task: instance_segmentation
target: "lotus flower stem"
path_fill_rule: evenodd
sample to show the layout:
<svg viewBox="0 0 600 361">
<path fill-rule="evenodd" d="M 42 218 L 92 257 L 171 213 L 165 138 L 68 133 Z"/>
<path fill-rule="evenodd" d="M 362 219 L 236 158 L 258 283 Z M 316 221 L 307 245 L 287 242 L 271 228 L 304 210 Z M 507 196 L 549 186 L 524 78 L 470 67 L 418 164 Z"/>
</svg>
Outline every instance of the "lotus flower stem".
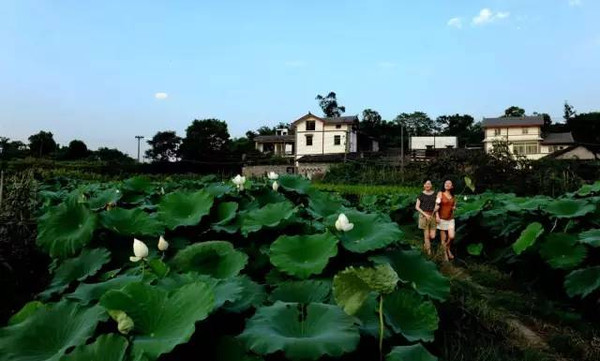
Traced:
<svg viewBox="0 0 600 361">
<path fill-rule="evenodd" d="M 380 357 L 380 361 L 383 361 L 383 343 L 384 333 L 383 312 L 383 295 L 380 295 L 379 298 L 379 345 Z"/>
</svg>

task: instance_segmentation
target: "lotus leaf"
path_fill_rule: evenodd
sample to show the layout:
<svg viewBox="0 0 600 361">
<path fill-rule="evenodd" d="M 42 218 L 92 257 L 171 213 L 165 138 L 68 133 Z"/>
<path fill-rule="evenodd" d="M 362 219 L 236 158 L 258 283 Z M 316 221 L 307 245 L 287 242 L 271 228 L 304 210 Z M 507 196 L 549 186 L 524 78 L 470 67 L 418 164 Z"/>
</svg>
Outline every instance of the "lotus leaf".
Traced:
<svg viewBox="0 0 600 361">
<path fill-rule="evenodd" d="M 133 339 L 133 349 L 142 351 L 149 359 L 156 359 L 162 354 L 170 352 L 175 346 L 188 341 L 195 329 L 195 323 L 206 318 L 214 306 L 214 296 L 209 285 L 199 282 L 195 282 L 168 293 L 160 288 L 141 283 L 132 283 L 119 290 L 112 290 L 104 294 L 100 300 L 100 304 L 107 310 L 120 310 L 126 313 L 134 322 Z"/>
<path fill-rule="evenodd" d="M 149 178 L 144 176 L 136 176 L 123 181 L 122 190 L 126 192 L 139 193 L 150 193 L 154 190 L 154 186 Z"/>
<path fill-rule="evenodd" d="M 482 243 L 479 243 L 475 244 L 469 244 L 467 247 L 467 251 L 470 255 L 475 256 L 480 256 L 482 252 L 484 247 Z"/>
<path fill-rule="evenodd" d="M 576 193 L 580 196 L 586 197 L 591 195 L 595 193 L 600 193 L 600 181 L 599 181 L 594 182 L 596 183 L 583 185 Z"/>
<path fill-rule="evenodd" d="M 218 205 L 216 210 L 215 221 L 214 225 L 222 226 L 233 220 L 236 216 L 236 212 L 238 208 L 238 204 L 234 202 L 223 202 Z"/>
<path fill-rule="evenodd" d="M 415 345 L 403 346 L 398 346 L 394 347 L 391 351 L 386 357 L 386 361 L 437 361 L 437 358 L 432 355 L 420 344 L 413 344 Z"/>
<path fill-rule="evenodd" d="M 73 293 L 66 295 L 67 298 L 79 300 L 83 303 L 87 303 L 98 300 L 102 297 L 102 295 L 110 290 L 120 289 L 130 283 L 136 282 L 140 280 L 140 276 L 128 275 L 122 275 L 103 282 L 90 284 L 86 283 L 81 283 Z"/>
<path fill-rule="evenodd" d="M 263 207 L 245 214 L 242 220 L 242 224 L 241 228 L 242 234 L 247 235 L 252 232 L 260 231 L 263 227 L 272 228 L 278 226 L 282 221 L 290 218 L 296 211 L 296 209 L 292 203 L 288 201 L 270 204 Z"/>
<path fill-rule="evenodd" d="M 384 297 L 383 308 L 386 321 L 396 333 L 400 333 L 409 341 L 415 341 L 419 340 L 426 341 L 433 341 L 435 331 L 438 327 L 439 318 L 434 304 L 430 301 L 425 301 L 422 297 L 412 290 L 404 289 L 399 289 L 393 293 Z"/>
<path fill-rule="evenodd" d="M 163 233 L 164 226 L 158 221 L 156 217 L 145 212 L 139 208 L 128 209 L 118 208 L 113 209 L 100 213 L 100 222 L 103 227 L 123 236 L 157 236 Z"/>
<path fill-rule="evenodd" d="M 589 204 L 586 200 L 568 199 L 559 199 L 551 202 L 546 206 L 544 210 L 551 215 L 557 218 L 575 218 L 584 216 L 595 211 L 596 207 L 594 204 Z"/>
<path fill-rule="evenodd" d="M 323 280 L 303 280 L 301 281 L 289 281 L 278 284 L 276 288 L 271 292 L 270 301 L 294 302 L 303 304 L 316 303 L 326 303 L 331 293 L 331 282 Z"/>
<path fill-rule="evenodd" d="M 120 361 L 125 360 L 125 356 L 128 345 L 128 341 L 124 337 L 114 334 L 105 334 L 98 337 L 92 344 L 79 346 L 70 353 L 62 358 L 61 361 Z"/>
<path fill-rule="evenodd" d="M 89 243 L 92 238 L 96 225 L 96 215 L 89 210 L 85 205 L 70 201 L 51 208 L 38 220 L 38 229 L 37 244 L 54 258 L 66 258 L 74 255 L 86 245 Z"/>
<path fill-rule="evenodd" d="M 197 192 L 174 192 L 164 196 L 158 206 L 158 218 L 165 224 L 167 228 L 172 230 L 181 226 L 194 226 L 198 224 L 204 216 L 208 215 L 213 204 L 214 200 L 213 195 L 205 191 L 199 191 Z"/>
<path fill-rule="evenodd" d="M 589 245 L 593 247 L 600 247 L 600 229 L 593 229 L 586 231 L 579 234 L 579 240 L 578 240 L 580 243 Z"/>
<path fill-rule="evenodd" d="M 399 251 L 389 252 L 382 256 L 370 257 L 373 261 L 380 264 L 385 263 L 389 263 L 394 269 L 402 282 L 410 284 L 419 294 L 427 295 L 435 299 L 443 301 L 450 295 L 450 281 L 439 272 L 435 263 L 427 260 L 423 256 L 421 252 L 414 250 L 409 251 L 397 250 Z"/>
<path fill-rule="evenodd" d="M 367 298 L 360 309 L 353 315 L 360 320 L 360 332 L 363 334 L 378 338 L 380 333 L 379 314 L 378 315 L 379 307 L 378 295 L 372 291 Z M 384 338 L 389 338 L 392 334 L 388 327 L 384 326 Z"/>
<path fill-rule="evenodd" d="M 82 281 L 95 274 L 101 269 L 103 265 L 110 261 L 110 252 L 102 247 L 97 249 L 84 249 L 79 256 L 65 260 L 59 266 L 54 273 L 53 278 L 47 290 L 42 293 L 43 297 L 48 297 L 57 292 L 61 292 L 68 287 L 71 282 L 76 281 Z"/>
<path fill-rule="evenodd" d="M 568 269 L 578 266 L 582 262 L 586 255 L 586 247 L 577 243 L 577 237 L 571 234 L 559 233 L 552 233 L 546 236 L 546 241 L 541 245 L 540 254 L 553 268 Z"/>
<path fill-rule="evenodd" d="M 270 257 L 271 263 L 281 271 L 290 275 L 305 279 L 314 274 L 320 274 L 328 264 L 329 259 L 337 255 L 337 239 L 331 234 L 327 232 L 322 234 L 290 236 L 283 235 L 278 238 L 273 243 L 270 248 Z"/>
<path fill-rule="evenodd" d="M 247 346 L 250 350 L 264 355 L 282 351 L 289 360 L 317 360 L 323 356 L 338 357 L 345 353 L 353 351 L 357 346 L 360 338 L 358 328 L 354 323 L 354 319 L 345 313 L 337 306 L 317 303 L 313 303 L 306 306 L 296 303 L 285 303 L 278 301 L 273 305 L 259 308 L 254 316 L 247 322 L 245 330 L 239 337 Z"/>
<path fill-rule="evenodd" d="M 290 191 L 294 191 L 300 194 L 306 194 L 309 192 L 311 185 L 310 181 L 306 179 L 299 176 L 287 175 L 283 175 L 279 177 L 278 182 L 283 189 Z"/>
<path fill-rule="evenodd" d="M 97 306 L 88 308 L 66 300 L 46 307 L 40 308 L 20 323 L 0 329 L 0 359 L 5 360 L 52 361 L 59 360 L 66 350 L 74 346 L 85 344 L 86 340 L 92 336 L 98 322 L 106 319 L 106 314 L 102 308 Z"/>
<path fill-rule="evenodd" d="M 309 194 L 308 210 L 311 214 L 317 218 L 323 218 L 332 215 L 337 214 L 342 206 L 342 201 L 333 195 L 328 193 L 322 192 L 316 190 L 312 190 Z"/>
<path fill-rule="evenodd" d="M 393 291 L 399 279 L 395 271 L 387 263 L 370 268 L 360 267 L 359 268 L 349 267 L 337 274 L 333 280 L 333 295 L 338 305 L 344 309 L 349 315 L 355 314 L 362 306 L 371 292 L 385 293 L 389 293 Z"/>
<path fill-rule="evenodd" d="M 8 325 L 14 325 L 23 321 L 34 313 L 40 308 L 46 306 L 42 302 L 38 301 L 30 301 L 21 308 L 18 312 L 11 316 L 11 317 L 8 321 Z"/>
<path fill-rule="evenodd" d="M 573 271 L 566 276 L 564 284 L 567 294 L 571 297 L 577 296 L 585 297 L 600 288 L 600 266 L 596 266 L 594 267 L 590 267 Z"/>
<path fill-rule="evenodd" d="M 209 285 L 214 295 L 214 309 L 219 308 L 228 302 L 233 303 L 241 299 L 244 290 L 241 276 L 224 279 L 216 279 L 209 276 L 193 273 L 188 273 L 182 274 L 174 273 L 165 278 L 161 279 L 158 283 L 158 286 L 167 291 L 174 291 L 186 285 L 199 282 Z"/>
<path fill-rule="evenodd" d="M 225 307 L 227 311 L 236 313 L 243 312 L 253 307 L 257 307 L 263 303 L 266 298 L 266 294 L 265 287 L 253 281 L 248 276 L 243 276 L 238 278 L 242 287 L 239 297 L 235 300 L 229 302 Z"/>
<path fill-rule="evenodd" d="M 227 278 L 237 275 L 245 266 L 248 260 L 248 256 L 244 253 L 236 250 L 231 243 L 223 241 L 207 241 L 193 244 L 178 252 L 172 260 L 173 265 L 179 270 L 184 272 L 188 272 L 192 271 L 218 278 Z"/>
<path fill-rule="evenodd" d="M 122 198 L 122 193 L 115 189 L 107 189 L 97 194 L 89 199 L 88 202 L 90 208 L 95 210 L 104 208 L 107 204 L 115 204 Z"/>
<path fill-rule="evenodd" d="M 523 230 L 520 236 L 517 240 L 512 246 L 514 252 L 518 255 L 528 248 L 534 244 L 537 239 L 544 231 L 542 224 L 535 222 L 528 225 L 526 229 Z"/>
<path fill-rule="evenodd" d="M 342 246 L 352 252 L 359 253 L 363 253 L 374 250 L 383 248 L 402 239 L 403 235 L 397 224 L 384 219 L 383 217 L 377 214 L 368 214 L 353 210 L 349 210 L 345 212 L 349 222 L 354 224 L 353 229 L 340 235 Z"/>
</svg>

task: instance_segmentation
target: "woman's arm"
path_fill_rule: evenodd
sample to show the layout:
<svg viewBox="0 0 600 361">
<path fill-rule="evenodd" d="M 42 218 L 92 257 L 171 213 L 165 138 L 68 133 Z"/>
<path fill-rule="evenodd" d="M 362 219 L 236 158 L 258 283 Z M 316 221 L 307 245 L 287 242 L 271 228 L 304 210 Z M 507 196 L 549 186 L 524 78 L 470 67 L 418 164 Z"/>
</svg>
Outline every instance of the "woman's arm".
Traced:
<svg viewBox="0 0 600 361">
<path fill-rule="evenodd" d="M 438 192 L 437 196 L 436 197 L 436 204 L 434 209 L 434 213 L 438 222 L 440 221 L 439 210 L 441 206 L 441 202 L 442 192 Z"/>
<path fill-rule="evenodd" d="M 420 203 L 421 203 L 420 199 L 417 199 L 416 203 L 415 208 L 419 213 L 428 218 L 431 215 L 426 214 L 420 207 Z"/>
</svg>

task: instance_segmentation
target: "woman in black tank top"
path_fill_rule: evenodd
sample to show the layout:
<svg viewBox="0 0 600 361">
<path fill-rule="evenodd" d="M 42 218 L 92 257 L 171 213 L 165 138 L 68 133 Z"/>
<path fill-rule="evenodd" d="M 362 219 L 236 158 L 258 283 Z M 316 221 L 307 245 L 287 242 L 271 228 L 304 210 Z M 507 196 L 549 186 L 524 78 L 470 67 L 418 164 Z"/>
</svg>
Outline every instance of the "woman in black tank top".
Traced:
<svg viewBox="0 0 600 361">
<path fill-rule="evenodd" d="M 423 230 L 424 234 L 424 249 L 427 254 L 431 256 L 431 240 L 435 238 L 436 232 L 436 217 L 434 217 L 434 212 L 436 205 L 436 195 L 432 188 L 432 183 L 430 180 L 426 180 L 423 187 L 423 192 L 421 192 L 417 198 L 415 208 L 419 214 L 419 220 L 418 222 L 419 228 Z"/>
</svg>

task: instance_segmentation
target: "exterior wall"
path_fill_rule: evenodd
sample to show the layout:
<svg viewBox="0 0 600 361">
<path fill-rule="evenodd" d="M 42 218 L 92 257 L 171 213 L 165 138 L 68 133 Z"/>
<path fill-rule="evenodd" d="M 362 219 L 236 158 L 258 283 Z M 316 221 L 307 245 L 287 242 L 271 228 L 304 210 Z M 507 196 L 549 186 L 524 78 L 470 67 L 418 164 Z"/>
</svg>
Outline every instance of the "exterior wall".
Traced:
<svg viewBox="0 0 600 361">
<path fill-rule="evenodd" d="M 543 154 L 550 154 L 558 150 L 562 150 L 567 148 L 570 146 L 568 145 L 543 145 L 540 147 L 542 155 Z"/>
<path fill-rule="evenodd" d="M 346 152 L 346 140 L 347 134 L 350 130 L 350 137 L 349 152 L 357 152 L 357 146 L 356 133 L 351 131 L 351 125 L 345 124 L 341 124 L 339 129 L 333 124 L 325 124 L 317 118 L 309 118 L 296 123 L 296 158 L 306 155 L 312 155 L 338 153 L 342 153 Z M 306 130 L 306 120 L 315 121 L 315 131 L 310 131 Z M 313 135 L 313 146 L 307 146 L 306 144 L 306 135 Z M 339 146 L 334 144 L 334 141 L 336 134 L 341 137 Z"/>
<path fill-rule="evenodd" d="M 568 152 L 557 157 L 557 159 L 571 159 L 588 160 L 592 160 L 596 159 L 594 153 L 585 148 L 580 146 Z"/>
<path fill-rule="evenodd" d="M 428 148 L 428 146 L 437 149 L 444 149 L 450 146 L 457 149 L 457 137 L 437 136 L 436 137 L 430 136 L 425 136 L 421 137 L 417 136 L 415 137 L 411 137 L 410 142 L 411 150 L 423 150 Z"/>
<path fill-rule="evenodd" d="M 291 168 L 295 170 L 295 167 L 292 165 L 255 165 L 251 166 L 244 166 L 242 169 L 242 175 L 249 177 L 264 177 L 268 172 L 273 171 L 281 175 L 283 174 L 287 174 L 288 169 Z"/>
<path fill-rule="evenodd" d="M 538 147 L 537 153 L 533 154 L 522 154 L 528 159 L 534 160 L 539 159 L 548 154 L 541 145 L 542 138 L 541 137 L 541 127 L 537 126 L 530 126 L 528 127 L 513 127 L 491 128 L 486 128 L 485 131 L 484 147 L 486 152 L 489 153 L 493 146 L 493 142 L 498 141 L 508 141 L 509 145 L 509 150 L 514 153 L 515 144 L 522 143 L 536 143 Z M 496 129 L 500 129 L 500 135 L 495 135 Z M 526 129 L 526 134 L 524 134 L 524 129 Z"/>
<path fill-rule="evenodd" d="M 316 174 L 325 174 L 333 164 L 331 163 L 307 163 L 305 164 L 299 163 L 297 169 L 297 173 L 306 177 L 311 178 Z"/>
</svg>

